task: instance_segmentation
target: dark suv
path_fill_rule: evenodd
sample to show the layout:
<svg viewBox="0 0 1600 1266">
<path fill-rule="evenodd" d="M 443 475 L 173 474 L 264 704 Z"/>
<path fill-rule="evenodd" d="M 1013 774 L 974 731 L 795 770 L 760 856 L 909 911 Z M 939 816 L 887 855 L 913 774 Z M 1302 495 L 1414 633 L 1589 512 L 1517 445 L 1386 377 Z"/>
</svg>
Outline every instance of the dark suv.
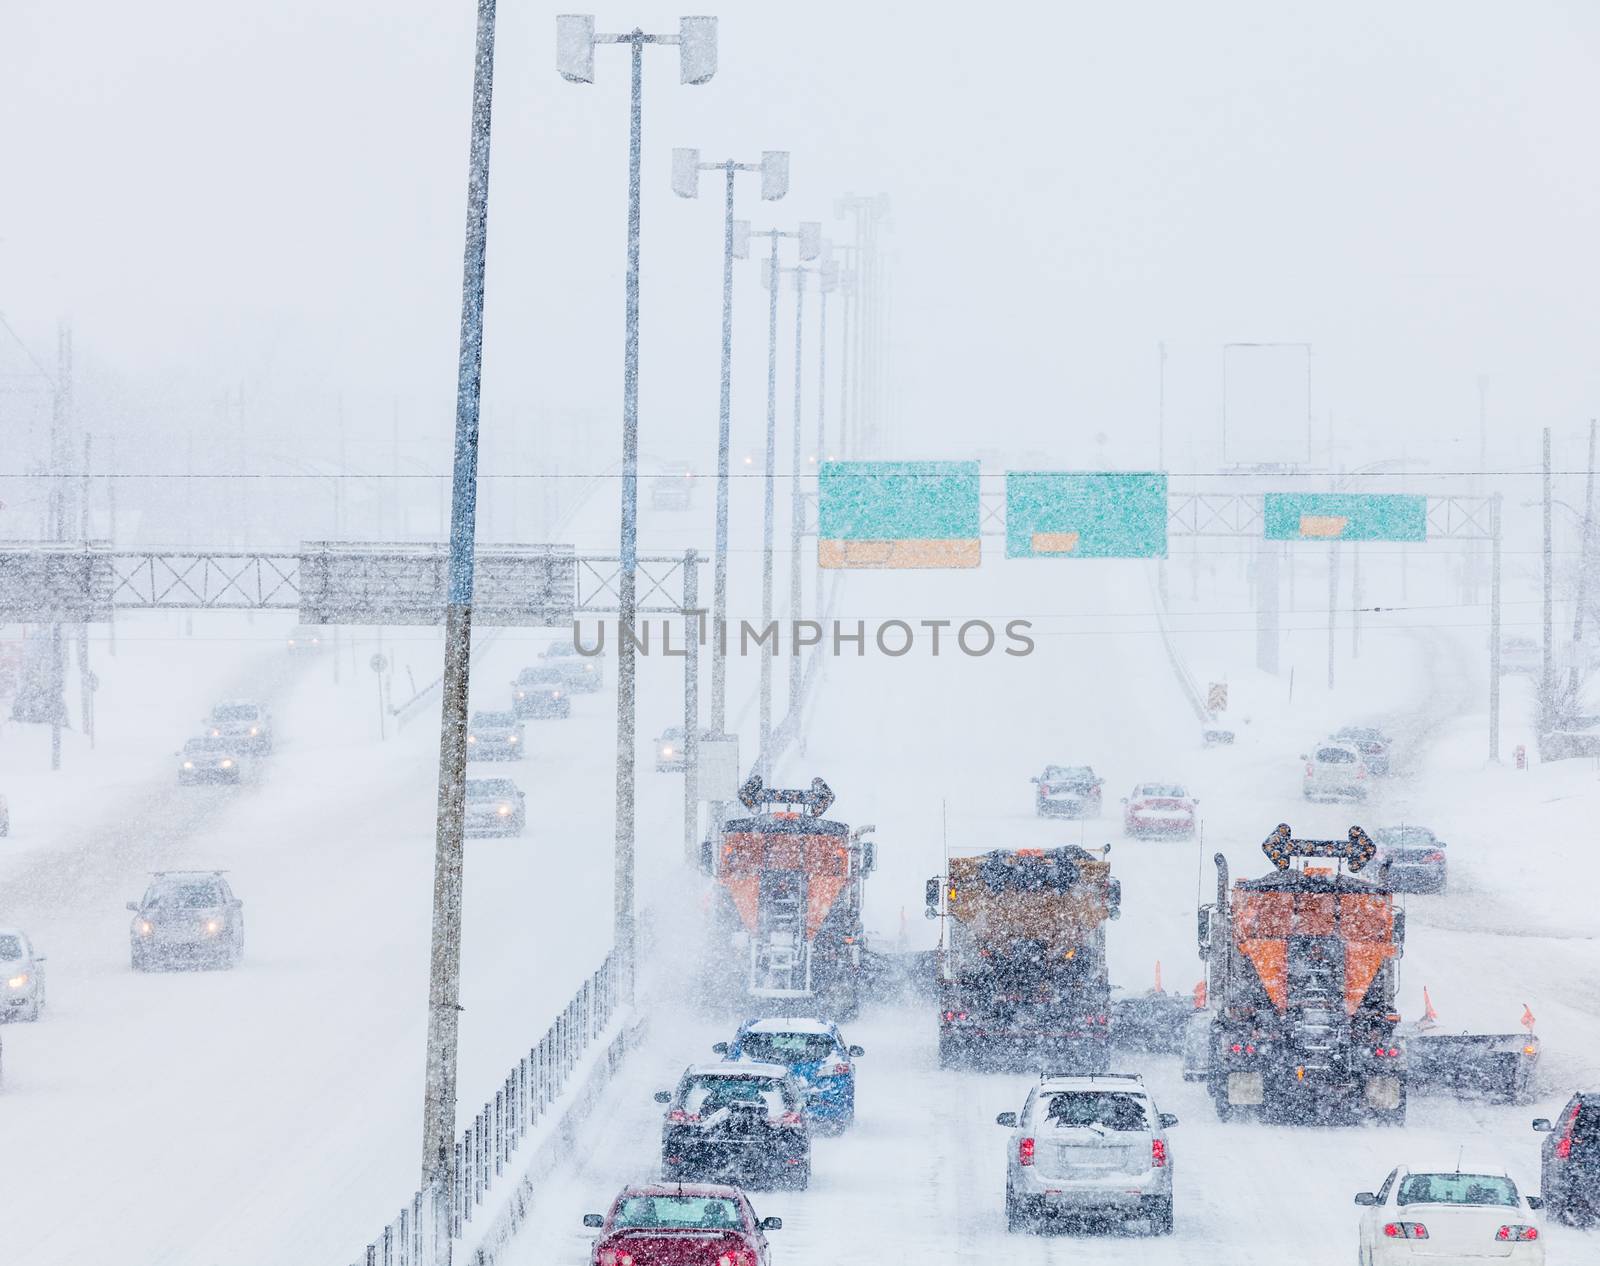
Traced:
<svg viewBox="0 0 1600 1266">
<path fill-rule="evenodd" d="M 1573 1095 L 1554 1122 L 1544 1118 L 1536 1119 L 1532 1128 L 1549 1136 L 1543 1142 L 1541 1158 L 1541 1190 L 1547 1207 L 1555 1218 L 1573 1225 L 1585 1226 L 1600 1218 L 1600 1093 L 1579 1092 Z"/>
<path fill-rule="evenodd" d="M 126 903 L 134 915 L 129 935 L 133 970 L 143 971 L 157 965 L 206 963 L 226 967 L 236 966 L 242 959 L 244 930 L 241 901 L 235 897 L 221 871 L 186 871 L 178 872 L 155 872 L 141 901 Z"/>
<path fill-rule="evenodd" d="M 686 1068 L 675 1091 L 659 1091 L 655 1101 L 668 1105 L 662 1132 L 662 1167 L 664 1181 L 727 1181 L 742 1187 L 787 1187 L 804 1190 L 810 1182 L 811 1142 L 805 1109 L 806 1094 L 786 1067 L 777 1064 L 733 1062 Z"/>
</svg>

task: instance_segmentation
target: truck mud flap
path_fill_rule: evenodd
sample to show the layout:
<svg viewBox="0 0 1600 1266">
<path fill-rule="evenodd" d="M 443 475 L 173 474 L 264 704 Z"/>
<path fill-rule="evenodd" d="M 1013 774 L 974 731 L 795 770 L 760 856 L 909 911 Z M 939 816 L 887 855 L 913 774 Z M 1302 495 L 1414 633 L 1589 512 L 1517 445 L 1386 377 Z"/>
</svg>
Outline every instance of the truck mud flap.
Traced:
<svg viewBox="0 0 1600 1266">
<path fill-rule="evenodd" d="M 1262 1106 L 1265 1101 L 1265 1091 L 1264 1078 L 1262 1072 L 1234 1072 L 1227 1075 L 1226 1088 L 1228 1105 L 1233 1106 Z"/>
<path fill-rule="evenodd" d="M 1363 1085 L 1363 1102 L 1368 1109 L 1383 1111 L 1392 1111 L 1398 1109 L 1401 1103 L 1401 1079 L 1394 1076 L 1369 1077 Z"/>
</svg>

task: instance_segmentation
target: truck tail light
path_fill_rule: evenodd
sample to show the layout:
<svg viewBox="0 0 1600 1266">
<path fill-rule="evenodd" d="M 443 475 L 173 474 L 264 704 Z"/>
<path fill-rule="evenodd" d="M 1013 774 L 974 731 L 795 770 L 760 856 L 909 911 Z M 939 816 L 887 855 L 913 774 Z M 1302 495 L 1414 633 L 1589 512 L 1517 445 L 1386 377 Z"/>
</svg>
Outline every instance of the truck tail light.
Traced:
<svg viewBox="0 0 1600 1266">
<path fill-rule="evenodd" d="M 1151 1165 L 1155 1168 L 1165 1167 L 1167 1163 L 1167 1151 L 1165 1141 L 1159 1138 L 1153 1138 L 1151 1145 Z"/>
<path fill-rule="evenodd" d="M 1030 1166 L 1034 1165 L 1035 1147 L 1035 1139 L 1031 1137 L 1023 1137 L 1018 1144 L 1018 1163 L 1022 1166 Z"/>
</svg>

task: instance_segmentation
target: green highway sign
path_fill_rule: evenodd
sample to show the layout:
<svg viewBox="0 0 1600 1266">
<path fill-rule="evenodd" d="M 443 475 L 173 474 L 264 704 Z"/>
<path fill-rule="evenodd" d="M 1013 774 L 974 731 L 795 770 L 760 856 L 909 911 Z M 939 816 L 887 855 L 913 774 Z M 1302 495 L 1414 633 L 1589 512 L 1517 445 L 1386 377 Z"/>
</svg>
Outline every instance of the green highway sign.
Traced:
<svg viewBox="0 0 1600 1266">
<path fill-rule="evenodd" d="M 1167 556 L 1167 476 L 1163 473 L 1118 473 L 1008 472 L 1006 476 L 1006 557 L 1011 558 L 1161 558 Z"/>
<path fill-rule="evenodd" d="M 1423 542 L 1427 539 L 1427 499 L 1425 495 L 1393 494 L 1267 493 L 1264 497 L 1265 540 L 1333 540 Z"/>
<path fill-rule="evenodd" d="M 981 559 L 979 462 L 924 461 L 920 462 L 825 462 L 819 470 L 818 559 L 823 568 L 924 568 L 977 567 Z"/>
</svg>

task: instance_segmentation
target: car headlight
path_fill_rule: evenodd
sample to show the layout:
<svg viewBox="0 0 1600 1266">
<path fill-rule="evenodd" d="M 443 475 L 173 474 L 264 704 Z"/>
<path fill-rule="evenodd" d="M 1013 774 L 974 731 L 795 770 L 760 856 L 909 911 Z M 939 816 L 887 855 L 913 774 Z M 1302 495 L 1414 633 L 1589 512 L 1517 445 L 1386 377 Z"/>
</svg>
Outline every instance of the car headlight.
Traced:
<svg viewBox="0 0 1600 1266">
<path fill-rule="evenodd" d="M 511 805 L 503 803 L 497 807 L 497 814 L 503 817 L 510 816 L 513 810 Z"/>
<path fill-rule="evenodd" d="M 249 736 L 256 736 L 260 733 L 258 727 L 251 727 L 249 731 Z"/>
<path fill-rule="evenodd" d="M 137 930 L 141 936 L 150 936 L 153 932 L 153 923 L 146 919 L 139 919 L 137 926 Z"/>
<path fill-rule="evenodd" d="M 230 758 L 224 758 L 220 763 L 220 767 L 224 769 L 232 768 L 235 762 Z"/>
<path fill-rule="evenodd" d="M 584 670 L 590 673 L 594 672 L 594 666 L 591 662 L 590 664 L 584 664 Z"/>
<path fill-rule="evenodd" d="M 476 736 L 470 735 L 467 737 L 467 741 L 470 745 L 476 742 Z"/>
<path fill-rule="evenodd" d="M 209 936 L 217 935 L 222 930 L 222 924 L 221 920 L 214 918 L 209 918 L 204 922 L 203 929 L 204 933 Z"/>
<path fill-rule="evenodd" d="M 296 645 L 296 639 L 290 638 L 288 641 L 288 646 L 292 648 Z"/>
<path fill-rule="evenodd" d="M 192 761 L 185 760 L 182 765 L 182 768 L 187 769 L 193 769 L 194 765 Z"/>
<path fill-rule="evenodd" d="M 669 745 L 662 747 L 662 757 L 671 757 L 673 753 L 673 748 Z"/>
<path fill-rule="evenodd" d="M 562 693 L 559 689 L 551 691 L 551 696 L 552 699 L 560 698 Z"/>
<path fill-rule="evenodd" d="M 516 694 L 516 698 L 521 699 L 526 698 L 526 692 L 519 690 Z"/>
<path fill-rule="evenodd" d="M 28 984 L 30 977 L 28 973 L 24 972 L 14 977 L 7 979 L 6 984 L 13 989 L 20 989 L 24 987 Z"/>
<path fill-rule="evenodd" d="M 517 736 L 513 735 L 509 735 L 507 740 L 509 744 L 515 744 L 518 740 Z"/>
<path fill-rule="evenodd" d="M 213 728 L 210 732 L 210 737 L 221 737 L 221 732 L 219 728 Z"/>
</svg>

